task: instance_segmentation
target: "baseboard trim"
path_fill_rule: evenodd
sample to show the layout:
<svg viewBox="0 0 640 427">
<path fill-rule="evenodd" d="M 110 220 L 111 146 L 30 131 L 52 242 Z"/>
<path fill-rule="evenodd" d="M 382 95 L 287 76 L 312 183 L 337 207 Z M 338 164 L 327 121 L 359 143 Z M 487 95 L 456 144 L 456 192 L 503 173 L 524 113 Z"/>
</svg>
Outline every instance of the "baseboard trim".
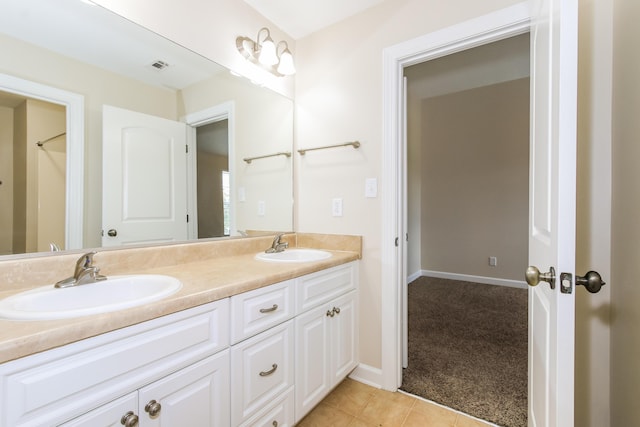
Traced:
<svg viewBox="0 0 640 427">
<path fill-rule="evenodd" d="M 527 284 L 523 281 L 512 280 L 480 276 L 453 273 L 427 270 L 421 270 L 418 272 L 414 273 L 408 277 L 408 283 L 422 276 L 464 281 L 510 287 L 524 289 L 528 288 Z"/>
<path fill-rule="evenodd" d="M 349 374 L 349 378 L 354 380 L 379 389 L 382 388 L 382 369 L 372 367 L 361 363 Z"/>
</svg>

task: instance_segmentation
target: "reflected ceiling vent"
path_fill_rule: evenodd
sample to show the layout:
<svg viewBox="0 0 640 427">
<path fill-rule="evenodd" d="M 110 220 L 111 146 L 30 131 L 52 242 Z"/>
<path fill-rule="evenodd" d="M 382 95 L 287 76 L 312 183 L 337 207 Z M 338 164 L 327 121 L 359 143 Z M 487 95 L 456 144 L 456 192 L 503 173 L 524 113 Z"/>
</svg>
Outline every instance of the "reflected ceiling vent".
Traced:
<svg viewBox="0 0 640 427">
<path fill-rule="evenodd" d="M 163 70 L 169 67 L 169 64 L 161 60 L 157 60 L 151 64 L 152 65 L 150 66 L 159 71 Z"/>
</svg>

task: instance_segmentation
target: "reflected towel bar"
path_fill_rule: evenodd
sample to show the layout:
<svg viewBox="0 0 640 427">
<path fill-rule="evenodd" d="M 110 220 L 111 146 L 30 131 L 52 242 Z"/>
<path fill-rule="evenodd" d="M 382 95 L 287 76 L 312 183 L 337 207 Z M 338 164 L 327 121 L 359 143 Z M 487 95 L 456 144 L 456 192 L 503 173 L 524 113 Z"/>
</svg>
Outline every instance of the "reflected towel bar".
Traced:
<svg viewBox="0 0 640 427">
<path fill-rule="evenodd" d="M 317 147 L 313 148 L 299 149 L 298 151 L 300 155 L 304 155 L 307 151 L 311 151 L 318 150 L 334 148 L 339 147 L 353 146 L 355 148 L 353 149 L 358 149 L 361 145 L 359 141 L 351 141 L 353 142 L 348 142 L 346 143 L 327 146 Z"/>
<path fill-rule="evenodd" d="M 49 142 L 61 136 L 66 135 L 66 132 L 63 132 L 63 133 L 56 135 L 42 141 L 37 141 L 36 144 L 38 147 L 42 147 L 45 143 Z"/>
<path fill-rule="evenodd" d="M 291 157 L 291 152 L 279 152 L 277 153 L 268 155 L 246 158 L 242 159 L 248 164 L 249 164 L 254 160 L 261 159 L 278 156 L 282 156 Z"/>
</svg>

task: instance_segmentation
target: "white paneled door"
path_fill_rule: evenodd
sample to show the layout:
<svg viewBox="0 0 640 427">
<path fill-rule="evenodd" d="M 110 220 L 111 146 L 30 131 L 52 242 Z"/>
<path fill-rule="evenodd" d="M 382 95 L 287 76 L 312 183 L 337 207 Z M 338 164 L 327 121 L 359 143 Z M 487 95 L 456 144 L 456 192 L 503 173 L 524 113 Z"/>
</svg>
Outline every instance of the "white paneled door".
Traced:
<svg viewBox="0 0 640 427">
<path fill-rule="evenodd" d="M 102 246 L 168 242 L 187 239 L 187 155 L 186 151 L 187 124 L 109 106 L 103 106 L 103 229 Z"/>
<path fill-rule="evenodd" d="M 384 180 L 383 205 L 394 207 L 383 211 L 382 250 L 382 329 L 383 341 L 398 344 L 382 347 L 382 387 L 392 391 L 401 385 L 402 365 L 402 283 L 406 278 L 403 266 L 406 248 L 398 243 L 406 231 L 403 215 L 405 193 L 402 179 L 407 167 L 400 146 L 403 139 L 403 120 L 402 71 L 404 67 L 441 57 L 445 53 L 451 53 L 531 31 L 531 117 L 529 213 L 529 265 L 540 269 L 536 279 L 551 279 L 549 272 L 555 271 L 554 286 L 543 280 L 529 289 L 529 427 L 564 427 L 574 425 L 574 356 L 575 300 L 573 291 L 575 274 L 577 55 L 578 0 L 527 0 L 494 12 L 387 48 L 384 52 L 384 124 Z"/>
<path fill-rule="evenodd" d="M 531 5 L 531 115 L 529 264 L 538 268 L 543 280 L 529 290 L 529 425 L 533 427 L 561 427 L 574 425 L 574 293 L 561 293 L 562 284 L 571 286 L 575 268 L 576 134 L 577 37 L 577 0 L 532 0 Z M 550 272 L 555 268 L 555 284 L 552 279 L 541 275 Z"/>
</svg>

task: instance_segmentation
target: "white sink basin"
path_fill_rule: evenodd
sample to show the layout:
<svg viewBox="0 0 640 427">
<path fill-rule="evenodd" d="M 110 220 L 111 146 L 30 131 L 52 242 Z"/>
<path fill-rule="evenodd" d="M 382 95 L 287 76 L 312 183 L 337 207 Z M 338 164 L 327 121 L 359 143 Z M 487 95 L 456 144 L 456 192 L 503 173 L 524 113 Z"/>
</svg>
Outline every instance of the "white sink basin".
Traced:
<svg viewBox="0 0 640 427">
<path fill-rule="evenodd" d="M 305 262 L 322 260 L 331 257 L 331 253 L 326 251 L 313 249 L 299 249 L 285 249 L 284 251 L 275 253 L 268 253 L 262 252 L 257 254 L 255 258 L 262 261 L 277 262 Z"/>
<path fill-rule="evenodd" d="M 109 276 L 107 280 L 66 288 L 56 288 L 52 285 L 37 288 L 8 297 L 0 301 L 0 318 L 12 320 L 47 320 L 77 317 L 114 311 L 132 307 L 159 300 L 177 292 L 183 285 L 178 279 L 169 276 L 157 275 L 131 275 L 129 276 Z"/>
</svg>

